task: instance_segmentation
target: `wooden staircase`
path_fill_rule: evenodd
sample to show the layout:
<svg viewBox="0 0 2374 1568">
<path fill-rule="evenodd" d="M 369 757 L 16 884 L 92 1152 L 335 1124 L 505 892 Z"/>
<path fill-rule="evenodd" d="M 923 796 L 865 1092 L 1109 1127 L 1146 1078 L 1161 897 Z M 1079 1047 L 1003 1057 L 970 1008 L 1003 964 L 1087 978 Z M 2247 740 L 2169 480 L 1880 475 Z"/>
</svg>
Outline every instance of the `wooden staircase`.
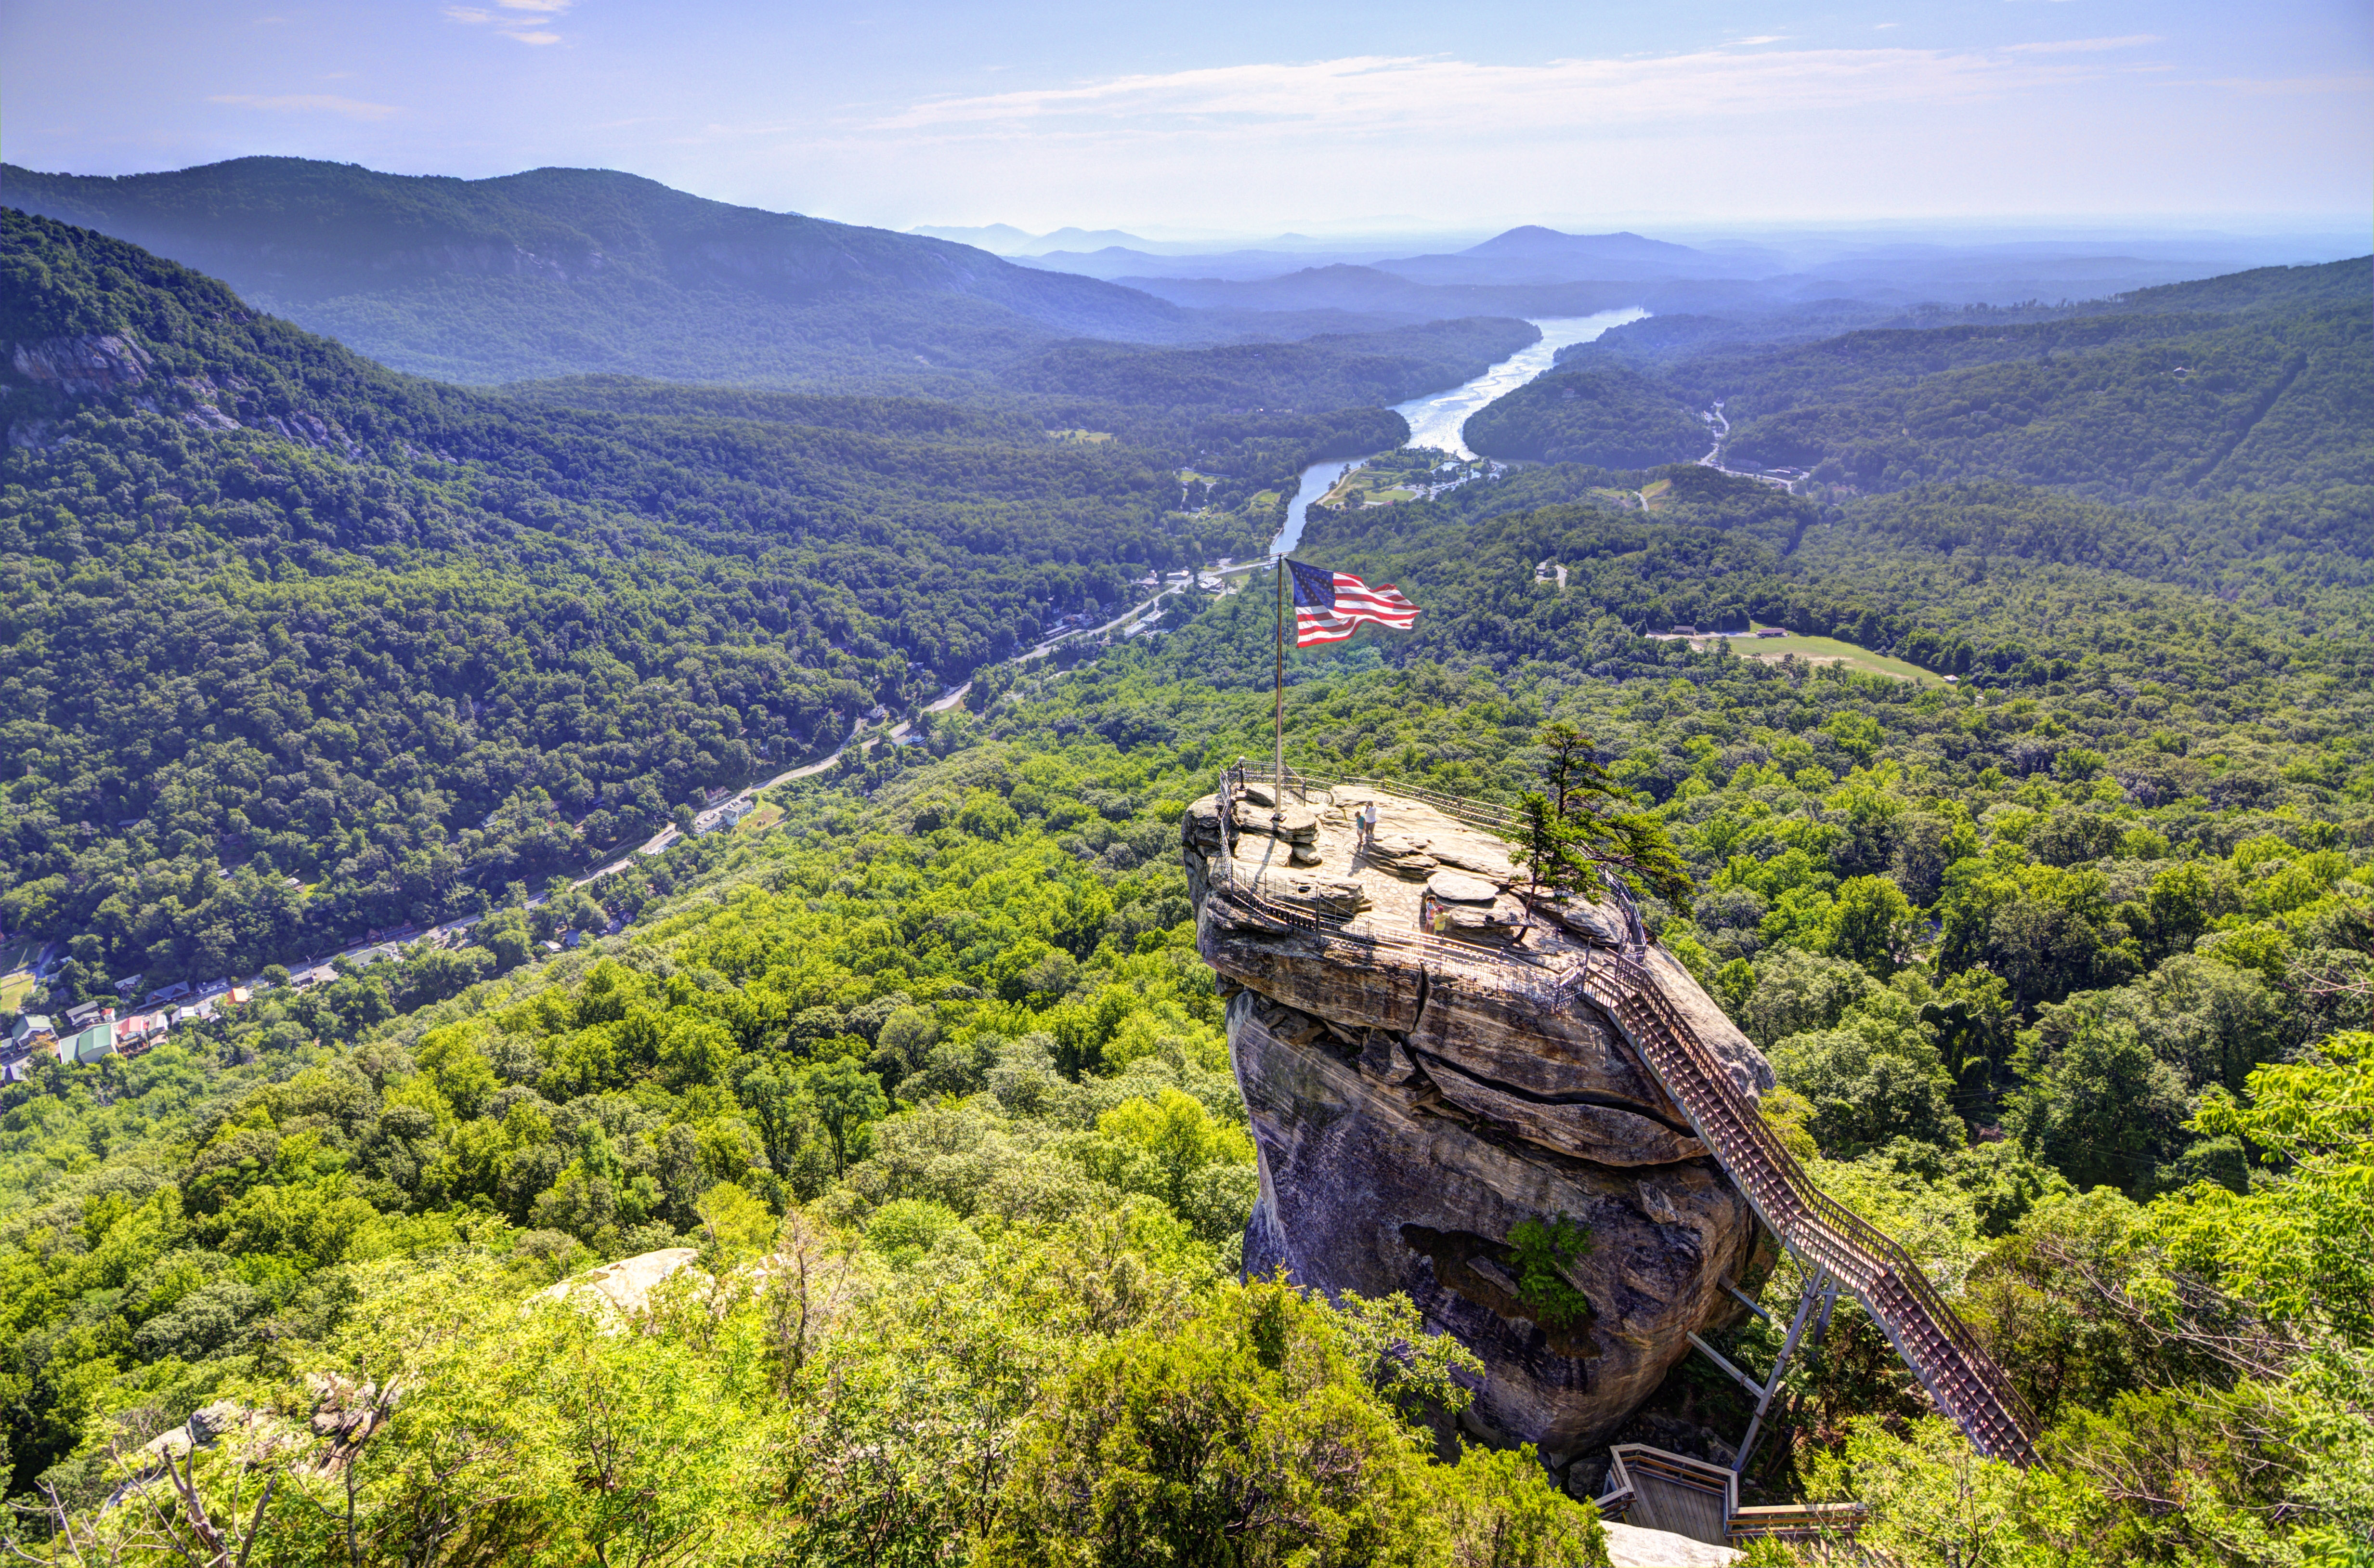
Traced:
<svg viewBox="0 0 2374 1568">
<path fill-rule="evenodd" d="M 1941 1411 L 1958 1423 L 1978 1453 L 2024 1465 L 2034 1463 L 2034 1417 L 2004 1375 L 1901 1246 L 1819 1191 L 1762 1118 L 1759 1111 L 1667 1000 L 1651 974 L 1630 956 L 1596 951 L 1583 977 L 1582 991 L 1613 1020 L 1775 1236 L 1808 1267 L 1824 1267 L 1857 1297 Z"/>
</svg>

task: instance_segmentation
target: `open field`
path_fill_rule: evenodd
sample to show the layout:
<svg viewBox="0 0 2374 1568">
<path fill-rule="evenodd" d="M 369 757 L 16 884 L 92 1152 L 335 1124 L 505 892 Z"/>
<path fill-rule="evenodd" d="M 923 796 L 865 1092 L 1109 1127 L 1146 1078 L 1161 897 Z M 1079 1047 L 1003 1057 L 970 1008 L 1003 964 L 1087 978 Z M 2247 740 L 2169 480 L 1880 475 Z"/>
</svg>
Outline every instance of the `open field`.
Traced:
<svg viewBox="0 0 2374 1568">
<path fill-rule="evenodd" d="M 1391 474 L 1374 475 L 1366 469 L 1357 469 L 1329 490 L 1319 504 L 1337 508 L 1394 503 L 1417 499 L 1420 491 L 1394 482 L 1400 477 Z"/>
<path fill-rule="evenodd" d="M 14 1013 L 19 1010 L 25 999 L 34 988 L 35 977 L 29 970 L 20 970 L 0 976 L 0 1013 Z"/>
<path fill-rule="evenodd" d="M 1739 656 L 1776 663 L 1791 654 L 1809 662 L 1841 664 L 1859 673 L 1882 675 L 1920 683 L 1933 683 L 1941 678 L 1904 661 L 1866 650 L 1833 638 L 1793 635 L 1769 639 L 1729 638 Z M 1709 648 L 1716 639 L 1694 639 L 1696 647 Z"/>
<path fill-rule="evenodd" d="M 1942 677 L 1907 662 L 1864 649 L 1834 638 L 1794 635 L 1763 638 L 1747 636 L 1706 634 L 1682 639 L 1672 639 L 1668 633 L 1650 633 L 1654 640 L 1684 640 L 1699 651 L 1708 651 L 1719 643 L 1729 643 L 1738 656 L 1772 664 L 1791 655 L 1810 663 L 1842 665 L 1858 673 L 1882 676 L 1921 683 L 1936 683 Z"/>
</svg>

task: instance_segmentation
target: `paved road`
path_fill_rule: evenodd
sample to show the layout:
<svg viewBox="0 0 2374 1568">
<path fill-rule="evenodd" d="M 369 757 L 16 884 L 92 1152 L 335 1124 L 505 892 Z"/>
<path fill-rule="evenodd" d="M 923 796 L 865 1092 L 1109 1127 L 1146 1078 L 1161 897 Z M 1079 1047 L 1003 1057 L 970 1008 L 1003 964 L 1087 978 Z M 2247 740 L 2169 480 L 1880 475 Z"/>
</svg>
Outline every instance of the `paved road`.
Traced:
<svg viewBox="0 0 2374 1568">
<path fill-rule="evenodd" d="M 1733 470 L 1723 466 L 1720 460 L 1730 433 L 1730 427 L 1721 401 L 1716 401 L 1706 413 L 1720 427 L 1714 444 L 1709 453 L 1697 460 L 1697 466 L 1708 466 L 1726 475 L 1748 478 L 1786 490 L 1793 490 L 1790 481 L 1755 471 Z M 1642 498 L 1644 510 L 1647 504 L 1645 494 Z"/>
</svg>

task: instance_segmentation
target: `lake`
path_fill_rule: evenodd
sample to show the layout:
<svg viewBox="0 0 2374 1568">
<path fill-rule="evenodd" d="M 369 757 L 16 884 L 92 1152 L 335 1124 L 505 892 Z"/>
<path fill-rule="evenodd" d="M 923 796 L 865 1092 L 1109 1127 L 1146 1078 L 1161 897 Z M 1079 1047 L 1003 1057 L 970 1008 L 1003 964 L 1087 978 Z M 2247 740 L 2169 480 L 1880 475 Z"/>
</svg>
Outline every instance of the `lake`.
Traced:
<svg viewBox="0 0 2374 1568">
<path fill-rule="evenodd" d="M 1470 459 L 1475 456 L 1461 438 L 1461 430 L 1469 416 L 1550 368 L 1559 348 L 1592 340 L 1610 328 L 1647 317 L 1648 311 L 1635 307 L 1577 317 L 1534 319 L 1530 323 L 1543 334 L 1537 341 L 1463 384 L 1394 406 L 1412 430 L 1408 445 L 1436 447 Z M 1333 458 L 1305 469 L 1289 507 L 1286 527 L 1272 546 L 1272 554 L 1287 553 L 1299 546 L 1308 506 L 1323 496 L 1346 469 L 1358 465 Z"/>
</svg>

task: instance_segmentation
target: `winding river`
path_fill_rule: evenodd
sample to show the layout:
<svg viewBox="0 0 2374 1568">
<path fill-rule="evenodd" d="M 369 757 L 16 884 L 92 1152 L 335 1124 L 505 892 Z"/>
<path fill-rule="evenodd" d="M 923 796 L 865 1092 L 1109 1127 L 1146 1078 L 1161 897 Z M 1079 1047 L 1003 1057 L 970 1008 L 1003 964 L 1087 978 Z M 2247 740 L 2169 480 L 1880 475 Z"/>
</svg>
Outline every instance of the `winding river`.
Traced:
<svg viewBox="0 0 2374 1568">
<path fill-rule="evenodd" d="M 1466 446 L 1460 433 L 1468 417 L 1552 367 L 1559 348 L 1592 340 L 1610 328 L 1646 317 L 1648 311 L 1635 307 L 1576 317 L 1534 319 L 1531 324 L 1542 333 L 1538 340 L 1465 383 L 1395 406 L 1411 429 L 1410 446 L 1433 446 L 1470 459 L 1477 455 Z M 1272 545 L 1272 554 L 1288 553 L 1299 544 L 1308 506 L 1324 495 L 1352 463 L 1334 458 L 1305 469 L 1289 507 L 1286 527 Z"/>
</svg>

